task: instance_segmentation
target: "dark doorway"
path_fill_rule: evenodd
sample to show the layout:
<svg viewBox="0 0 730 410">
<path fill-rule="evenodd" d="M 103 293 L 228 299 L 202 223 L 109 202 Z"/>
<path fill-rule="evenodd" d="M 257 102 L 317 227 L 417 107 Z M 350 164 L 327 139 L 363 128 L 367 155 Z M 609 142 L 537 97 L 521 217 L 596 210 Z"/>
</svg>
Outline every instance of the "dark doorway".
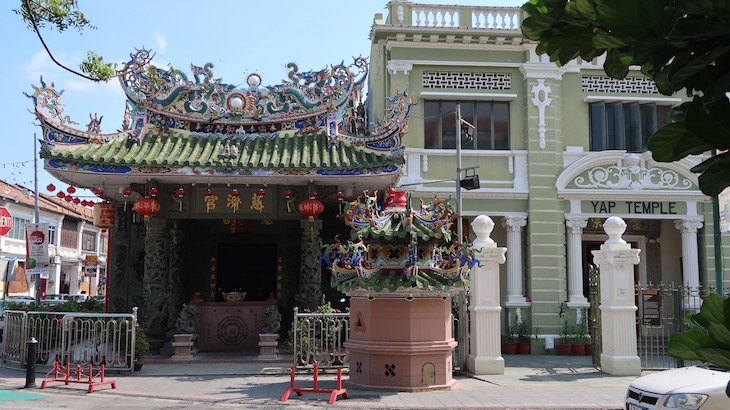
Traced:
<svg viewBox="0 0 730 410">
<path fill-rule="evenodd" d="M 269 295 L 276 292 L 276 259 L 277 253 L 276 244 L 270 243 L 260 243 L 224 242 L 218 244 L 217 275 L 217 281 L 219 290 L 218 301 L 223 300 L 221 292 L 239 291 L 246 292 L 245 301 L 265 301 Z"/>
</svg>

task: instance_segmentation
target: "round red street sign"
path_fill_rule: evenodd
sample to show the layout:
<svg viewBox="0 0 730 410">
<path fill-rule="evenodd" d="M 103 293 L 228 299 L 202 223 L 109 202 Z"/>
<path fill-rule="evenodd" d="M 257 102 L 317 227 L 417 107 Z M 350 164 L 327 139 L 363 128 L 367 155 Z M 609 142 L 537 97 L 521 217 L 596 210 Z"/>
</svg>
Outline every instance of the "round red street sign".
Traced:
<svg viewBox="0 0 730 410">
<path fill-rule="evenodd" d="M 0 236 L 4 236 L 13 229 L 13 221 L 12 216 L 8 210 L 4 207 L 0 207 Z"/>
</svg>

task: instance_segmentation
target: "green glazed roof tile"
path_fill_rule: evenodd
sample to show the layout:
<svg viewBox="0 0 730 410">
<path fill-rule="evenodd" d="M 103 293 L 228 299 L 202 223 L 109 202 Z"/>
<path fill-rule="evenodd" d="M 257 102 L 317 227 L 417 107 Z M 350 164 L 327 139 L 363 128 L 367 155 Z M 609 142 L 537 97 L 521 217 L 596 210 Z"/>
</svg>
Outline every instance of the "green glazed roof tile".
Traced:
<svg viewBox="0 0 730 410">
<path fill-rule="evenodd" d="M 41 156 L 46 159 L 55 159 L 106 166 L 125 165 L 178 167 L 193 166 L 208 168 L 236 167 L 254 170 L 264 169 L 293 170 L 320 170 L 334 171 L 400 165 L 404 159 L 383 153 L 377 153 L 342 141 L 336 146 L 328 146 L 327 136 L 322 132 L 299 135 L 289 131 L 280 133 L 275 136 L 268 134 L 227 135 L 194 133 L 188 131 L 149 129 L 141 142 L 124 139 L 117 139 L 102 143 L 92 143 L 73 145 L 55 145 L 52 150 L 42 152 Z M 234 146 L 237 157 L 219 158 L 218 153 L 227 145 Z"/>
</svg>

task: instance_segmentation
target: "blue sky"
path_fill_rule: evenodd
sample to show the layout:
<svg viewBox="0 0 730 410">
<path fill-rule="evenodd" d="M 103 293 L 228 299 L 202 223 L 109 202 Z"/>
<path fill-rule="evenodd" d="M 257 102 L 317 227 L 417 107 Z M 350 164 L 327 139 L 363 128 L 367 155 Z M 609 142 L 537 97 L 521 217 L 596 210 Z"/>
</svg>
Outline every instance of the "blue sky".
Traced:
<svg viewBox="0 0 730 410">
<path fill-rule="evenodd" d="M 228 1 L 218 0 L 199 2 L 179 0 L 128 0 L 122 1 L 78 0 L 79 7 L 97 29 L 79 34 L 72 30 L 60 34 L 45 28 L 42 33 L 55 58 L 75 70 L 90 49 L 109 62 L 127 61 L 131 52 L 143 46 L 156 52 L 155 64 L 164 67 L 171 65 L 188 73 L 190 64 L 202 65 L 212 61 L 214 76 L 229 84 L 242 84 L 249 73 L 259 73 L 265 85 L 279 84 L 287 73 L 284 65 L 295 61 L 301 70 L 321 69 L 340 62 L 351 63 L 354 56 L 369 56 L 369 33 L 375 13 L 386 13 L 387 0 Z M 109 133 L 121 128 L 125 97 L 117 80 L 96 84 L 65 71 L 52 62 L 37 37 L 11 9 L 19 7 L 21 0 L 5 1 L 0 9 L 0 32 L 4 41 L 4 60 L 0 67 L 2 90 L 0 101 L 0 122 L 3 134 L 0 141 L 0 179 L 33 188 L 33 134 L 41 135 L 31 112 L 33 102 L 22 94 L 32 92 L 31 84 L 38 85 L 41 74 L 46 83 L 54 82 L 57 90 L 65 90 L 61 100 L 66 104 L 64 113 L 85 129 L 91 112 L 102 116 L 102 132 Z M 525 0 L 439 1 L 421 0 L 418 4 L 452 4 L 494 6 L 520 6 Z M 38 191 L 47 193 L 45 186 L 52 182 L 58 187 L 66 188 L 43 170 L 40 159 L 38 165 Z"/>
</svg>

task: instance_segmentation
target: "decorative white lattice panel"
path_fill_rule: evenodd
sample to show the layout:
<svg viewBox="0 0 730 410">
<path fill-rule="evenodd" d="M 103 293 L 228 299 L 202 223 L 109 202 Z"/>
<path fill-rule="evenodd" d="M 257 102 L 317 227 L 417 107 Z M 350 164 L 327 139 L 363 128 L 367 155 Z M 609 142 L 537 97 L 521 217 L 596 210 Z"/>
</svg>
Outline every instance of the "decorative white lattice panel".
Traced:
<svg viewBox="0 0 730 410">
<path fill-rule="evenodd" d="M 582 76 L 582 90 L 586 92 L 624 93 L 656 94 L 658 91 L 653 81 L 649 79 L 641 77 L 627 77 L 620 80 L 605 76 Z"/>
<path fill-rule="evenodd" d="M 423 73 L 423 88 L 453 89 L 467 89 L 490 90 L 511 90 L 511 75 L 507 73 L 485 73 L 463 72 L 434 72 L 428 71 Z"/>
</svg>

